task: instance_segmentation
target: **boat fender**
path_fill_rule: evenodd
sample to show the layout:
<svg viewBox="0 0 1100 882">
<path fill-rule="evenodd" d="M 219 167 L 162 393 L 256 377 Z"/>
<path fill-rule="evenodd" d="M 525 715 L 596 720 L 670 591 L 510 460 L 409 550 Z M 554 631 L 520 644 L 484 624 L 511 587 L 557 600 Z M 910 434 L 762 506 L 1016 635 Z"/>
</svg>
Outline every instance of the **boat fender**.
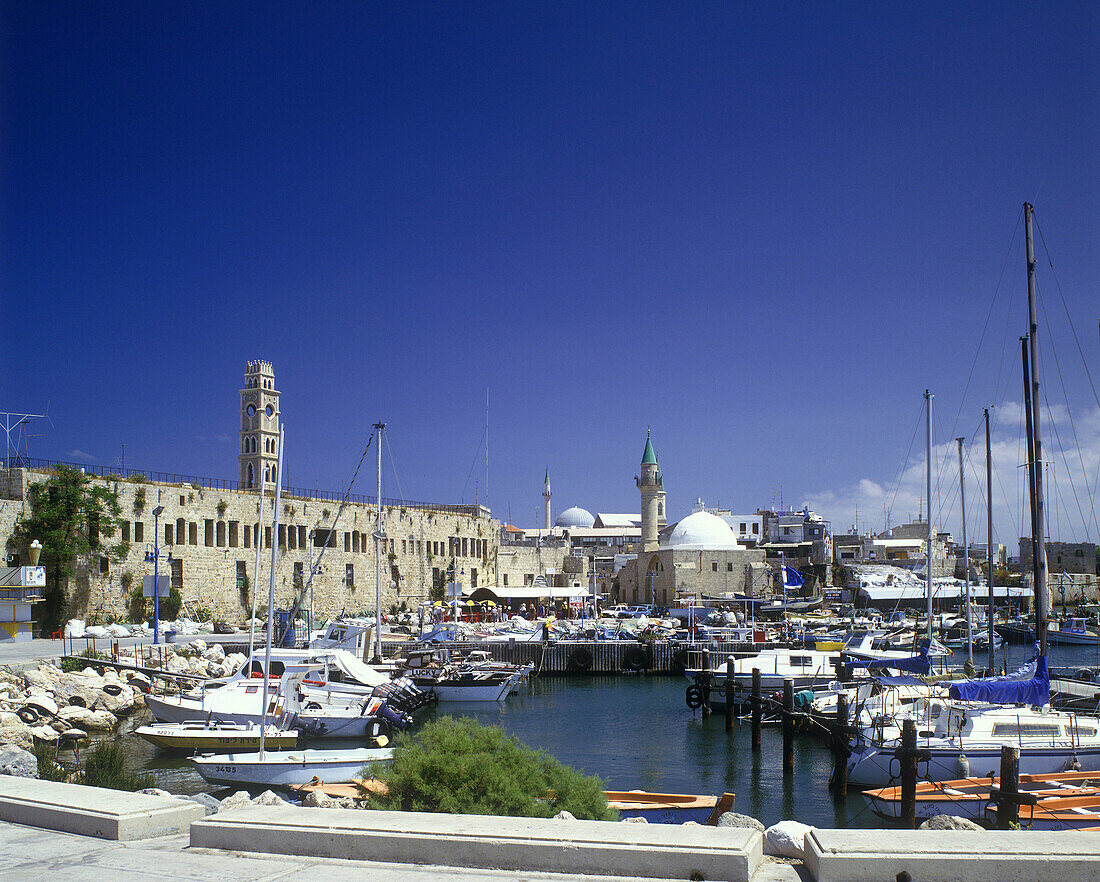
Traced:
<svg viewBox="0 0 1100 882">
<path fill-rule="evenodd" d="M 966 778 L 970 776 L 970 764 L 968 759 L 964 754 L 960 754 L 957 760 L 956 770 L 959 778 Z"/>
<path fill-rule="evenodd" d="M 694 684 L 686 688 L 685 696 L 685 700 L 689 709 L 695 710 L 702 706 L 704 697 L 703 689 L 697 684 Z"/>
<path fill-rule="evenodd" d="M 586 671 L 590 669 L 593 661 L 592 652 L 585 647 L 578 647 L 572 651 L 567 660 L 567 666 L 570 670 L 577 671 Z"/>
<path fill-rule="evenodd" d="M 627 670 L 637 672 L 647 669 L 649 666 L 649 660 L 645 650 L 636 646 L 625 651 L 623 658 L 623 667 Z"/>
</svg>

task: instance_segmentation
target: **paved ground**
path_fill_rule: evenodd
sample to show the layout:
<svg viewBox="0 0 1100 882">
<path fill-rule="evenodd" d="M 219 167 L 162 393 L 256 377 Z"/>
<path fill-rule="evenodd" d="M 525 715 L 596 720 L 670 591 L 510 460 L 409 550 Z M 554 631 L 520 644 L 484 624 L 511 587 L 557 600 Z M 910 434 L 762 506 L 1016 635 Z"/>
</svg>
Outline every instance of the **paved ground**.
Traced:
<svg viewBox="0 0 1100 882">
<path fill-rule="evenodd" d="M 634 877 L 581 876 L 363 862 L 263 856 L 189 848 L 186 835 L 123 843 L 113 842 L 0 822 L 0 878 L 16 878 L 24 882 L 102 882 L 109 878 L 191 880 L 262 882 L 269 880 L 344 882 L 368 880 L 383 882 L 524 882 L 644 882 Z M 767 863 L 754 878 L 754 882 L 797 882 L 799 874 L 787 865 Z"/>
</svg>

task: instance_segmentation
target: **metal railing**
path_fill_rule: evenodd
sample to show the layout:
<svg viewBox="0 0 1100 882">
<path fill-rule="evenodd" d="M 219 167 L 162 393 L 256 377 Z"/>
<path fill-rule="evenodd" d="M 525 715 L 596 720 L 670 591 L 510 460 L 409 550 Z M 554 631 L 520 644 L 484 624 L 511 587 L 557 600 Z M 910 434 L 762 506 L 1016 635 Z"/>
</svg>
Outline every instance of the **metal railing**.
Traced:
<svg viewBox="0 0 1100 882">
<path fill-rule="evenodd" d="M 95 477 L 140 483 L 155 483 L 215 490 L 236 491 L 253 491 L 258 488 L 246 487 L 239 481 L 132 468 L 112 467 L 39 458 L 14 457 L 10 460 L 0 459 L 0 468 L 22 468 L 32 471 L 50 472 L 62 466 L 80 470 Z M 443 504 L 396 498 L 382 497 L 382 506 L 444 512 L 475 516 L 486 507 L 474 504 Z M 339 502 L 344 499 L 344 492 L 314 489 L 283 487 L 280 494 L 285 497 L 308 500 Z M 378 497 L 353 493 L 346 496 L 349 502 L 376 506 Z"/>
</svg>

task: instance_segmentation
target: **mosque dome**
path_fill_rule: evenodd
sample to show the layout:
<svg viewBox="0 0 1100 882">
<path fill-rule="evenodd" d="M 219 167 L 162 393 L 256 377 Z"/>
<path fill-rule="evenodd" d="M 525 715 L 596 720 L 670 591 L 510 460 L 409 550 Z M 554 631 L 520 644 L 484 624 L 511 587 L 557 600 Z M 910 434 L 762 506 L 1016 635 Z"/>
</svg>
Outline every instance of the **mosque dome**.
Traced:
<svg viewBox="0 0 1100 882">
<path fill-rule="evenodd" d="M 568 528 L 573 528 L 577 527 L 590 528 L 595 524 L 595 517 L 588 511 L 577 506 L 573 506 L 562 512 L 557 518 L 555 522 L 555 527 Z"/>
<path fill-rule="evenodd" d="M 733 550 L 740 547 L 730 526 L 721 518 L 707 512 L 696 512 L 677 523 L 669 536 L 665 547 L 682 550 Z"/>
</svg>

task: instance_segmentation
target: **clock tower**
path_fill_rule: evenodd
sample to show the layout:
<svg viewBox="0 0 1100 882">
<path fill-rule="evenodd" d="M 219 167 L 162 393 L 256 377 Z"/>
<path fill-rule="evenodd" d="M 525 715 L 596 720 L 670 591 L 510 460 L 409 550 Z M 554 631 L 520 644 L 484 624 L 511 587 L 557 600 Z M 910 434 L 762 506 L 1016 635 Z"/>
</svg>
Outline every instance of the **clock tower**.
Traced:
<svg viewBox="0 0 1100 882">
<path fill-rule="evenodd" d="M 245 379 L 245 388 L 240 390 L 241 414 L 239 456 L 239 485 L 241 489 L 253 489 L 277 481 L 280 410 L 279 412 L 279 393 L 274 386 L 274 375 L 271 363 L 266 361 L 249 361 L 246 366 Z"/>
</svg>

